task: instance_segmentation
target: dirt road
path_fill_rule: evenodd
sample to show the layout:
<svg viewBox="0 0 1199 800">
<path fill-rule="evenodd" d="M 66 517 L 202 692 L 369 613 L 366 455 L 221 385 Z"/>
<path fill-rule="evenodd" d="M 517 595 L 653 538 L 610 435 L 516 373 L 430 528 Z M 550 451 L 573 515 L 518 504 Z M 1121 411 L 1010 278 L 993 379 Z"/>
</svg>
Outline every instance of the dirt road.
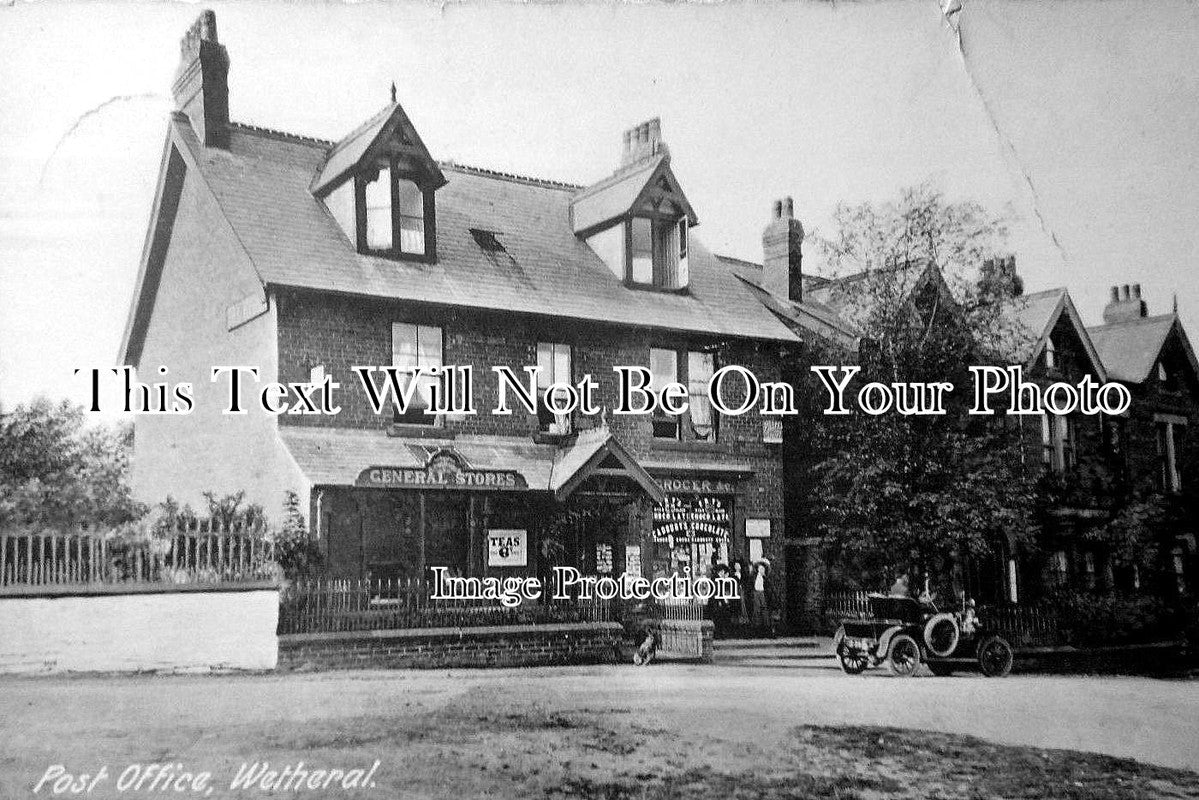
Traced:
<svg viewBox="0 0 1199 800">
<path fill-rule="evenodd" d="M 463 783 L 453 796 L 486 795 L 494 789 L 483 776 L 508 773 L 527 781 L 570 774 L 578 765 L 601 771 L 606 760 L 651 773 L 671 764 L 679 768 L 699 757 L 707 768 L 743 768 L 755 758 L 769 760 L 778 742 L 793 741 L 797 725 L 886 725 L 974 735 L 998 743 L 1093 751 L 1173 767 L 1199 770 L 1199 683 L 1138 678 L 1013 676 L 999 681 L 975 677 L 894 679 L 882 675 L 842 676 L 829 661 L 778 659 L 725 663 L 712 666 L 666 664 L 518 670 L 378 672 L 221 676 L 25 678 L 0 680 L 0 798 L 24 797 L 49 765 L 60 763 L 72 774 L 136 763 L 172 762 L 232 775 L 245 762 L 341 759 L 340 768 L 367 767 L 379 757 L 389 786 L 430 786 L 441 768 L 460 782 L 477 773 L 479 781 Z M 212 796 L 258 796 L 256 792 Z"/>
</svg>

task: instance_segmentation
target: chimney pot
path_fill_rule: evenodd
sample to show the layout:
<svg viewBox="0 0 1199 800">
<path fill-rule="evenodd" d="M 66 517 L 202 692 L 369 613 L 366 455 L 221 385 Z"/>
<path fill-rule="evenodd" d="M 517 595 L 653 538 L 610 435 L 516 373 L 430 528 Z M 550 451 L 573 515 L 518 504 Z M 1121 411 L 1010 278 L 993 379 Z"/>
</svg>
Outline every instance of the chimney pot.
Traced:
<svg viewBox="0 0 1199 800">
<path fill-rule="evenodd" d="M 763 268 L 762 287 L 774 295 L 797 303 L 802 301 L 802 247 L 804 232 L 802 224 L 793 217 L 793 199 L 789 197 L 773 202 L 773 217 L 763 232 Z"/>
<path fill-rule="evenodd" d="M 218 39 L 215 12 L 212 10 L 204 10 L 199 17 L 200 33 L 200 40 L 218 43 Z"/>
<path fill-rule="evenodd" d="M 1141 286 L 1138 282 L 1138 284 L 1133 284 L 1132 291 L 1133 289 L 1133 297 L 1138 300 L 1141 299 Z"/>
<path fill-rule="evenodd" d="M 1119 287 L 1112 285 L 1110 291 L 1111 299 L 1110 303 L 1115 303 L 1119 301 Z"/>
<path fill-rule="evenodd" d="M 1122 286 L 1122 299 L 1126 300 L 1130 299 L 1130 285 L 1126 284 Z"/>
<path fill-rule="evenodd" d="M 226 48 L 218 42 L 215 12 L 206 9 L 200 14 L 181 40 L 181 60 L 172 89 L 176 107 L 187 115 L 197 136 L 205 146 L 227 148 L 229 125 L 228 82 L 229 57 Z"/>
</svg>

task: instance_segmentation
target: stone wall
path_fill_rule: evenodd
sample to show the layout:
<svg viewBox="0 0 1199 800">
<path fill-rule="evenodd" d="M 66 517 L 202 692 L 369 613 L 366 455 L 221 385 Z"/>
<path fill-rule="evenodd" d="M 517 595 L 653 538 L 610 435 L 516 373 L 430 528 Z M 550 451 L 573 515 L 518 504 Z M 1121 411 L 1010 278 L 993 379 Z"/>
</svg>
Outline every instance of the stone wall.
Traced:
<svg viewBox="0 0 1199 800">
<path fill-rule="evenodd" d="M 0 596 L 0 673 L 20 673 L 248 670 L 268 670 L 276 668 L 277 652 L 278 589 L 273 586 L 258 584 L 234 589 L 219 587 L 134 591 L 124 587 L 103 587 L 104 593 L 76 589 L 74 594 L 50 594 L 44 586 L 39 593 Z"/>
<path fill-rule="evenodd" d="M 598 663 L 608 663 L 617 660 L 623 629 L 619 623 L 578 623 L 528 626 L 500 626 L 468 629 L 446 628 L 336 633 L 292 634 L 279 636 L 279 669 L 441 668 L 446 667 L 506 667 Z"/>
</svg>

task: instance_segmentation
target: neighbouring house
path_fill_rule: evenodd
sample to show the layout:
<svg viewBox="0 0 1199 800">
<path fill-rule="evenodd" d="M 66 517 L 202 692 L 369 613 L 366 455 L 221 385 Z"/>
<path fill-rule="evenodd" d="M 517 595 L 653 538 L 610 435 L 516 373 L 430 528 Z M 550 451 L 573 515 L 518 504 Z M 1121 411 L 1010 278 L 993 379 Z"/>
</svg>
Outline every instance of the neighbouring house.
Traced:
<svg viewBox="0 0 1199 800">
<path fill-rule="evenodd" d="M 242 491 L 274 513 L 288 489 L 299 493 L 333 577 L 414 578 L 439 565 L 463 576 L 539 574 L 552 564 L 573 565 L 588 574 L 706 572 L 716 562 L 773 558 L 780 588 L 785 507 L 780 425 L 756 413 L 719 417 L 703 390 L 720 365 L 742 364 L 763 380 L 777 380 L 780 351 L 801 346 L 804 330 L 853 344 L 836 320 L 790 296 L 800 282 L 802 230 L 788 203 L 778 203 L 765 231 L 762 288 L 748 285 L 694 233 L 700 219 L 674 174 L 658 119 L 624 132 L 622 156 L 609 175 L 585 187 L 438 161 L 393 93 L 391 102 L 336 143 L 229 121 L 228 58 L 211 12 L 204 12 L 184 39 L 153 213 L 121 355 L 146 381 L 172 377 L 195 381 L 195 409 L 190 415 L 143 415 L 137 422 L 133 480 L 139 498 L 196 501 L 202 491 Z M 677 381 L 690 388 L 691 411 L 682 416 L 555 414 L 540 398 L 538 413 L 489 414 L 498 383 L 492 365 L 540 366 L 540 387 L 593 375 L 601 386 L 595 402 L 606 410 L 616 406 L 615 365 L 643 365 L 657 382 Z M 418 380 L 414 407 L 375 414 L 351 367 L 473 365 L 478 415 L 425 415 L 434 381 Z M 258 385 L 247 376 L 241 398 L 249 413 L 223 415 L 229 381 L 209 382 L 210 369 L 222 365 L 256 365 L 259 381 L 319 383 L 329 375 L 341 385 L 338 415 L 264 414 L 253 409 Z"/>
<path fill-rule="evenodd" d="M 1154 538 L 1168 539 L 1161 554 L 1132 548 L 1111 531 L 1111 523 L 1132 505 L 1154 494 L 1171 501 L 1184 491 L 1182 464 L 1188 455 L 1193 460 L 1198 446 L 1193 427 L 1199 423 L 1199 365 L 1176 312 L 1150 317 L 1139 285 L 1112 288 L 1111 301 L 1103 312 L 1104 325 L 1086 327 L 1067 290 L 1060 287 L 1017 297 L 1007 302 L 1006 312 L 1027 334 L 1021 358 L 1026 378 L 1043 386 L 1060 381 L 1076 385 L 1086 375 L 1098 382 L 1120 382 L 1129 388 L 1132 400 L 1129 410 L 1120 416 L 1074 414 L 1016 418 L 1024 427 L 1022 460 L 1031 470 L 1040 471 L 1045 502 L 1039 529 L 1030 546 L 1012 543 L 973 577 L 978 594 L 1011 602 L 1034 603 L 1061 591 L 1185 598 L 1194 595 L 1196 560 L 1195 531 L 1156 530 Z M 993 262 L 990 268 L 1015 274 L 1014 257 Z"/>
</svg>

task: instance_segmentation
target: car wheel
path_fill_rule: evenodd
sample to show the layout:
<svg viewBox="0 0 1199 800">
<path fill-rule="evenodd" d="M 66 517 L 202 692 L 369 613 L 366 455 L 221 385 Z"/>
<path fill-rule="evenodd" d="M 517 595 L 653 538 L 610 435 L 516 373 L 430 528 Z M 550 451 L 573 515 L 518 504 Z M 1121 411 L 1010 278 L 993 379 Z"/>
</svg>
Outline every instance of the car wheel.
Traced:
<svg viewBox="0 0 1199 800">
<path fill-rule="evenodd" d="M 1013 664 L 1014 656 L 1011 646 L 1006 640 L 998 636 L 989 636 L 979 644 L 978 658 L 982 674 L 987 677 L 1003 677 L 1009 674 Z"/>
<path fill-rule="evenodd" d="M 946 662 L 928 662 L 927 665 L 934 676 L 942 677 L 949 676 L 954 672 L 954 665 Z"/>
<path fill-rule="evenodd" d="M 844 673 L 851 675 L 857 675 L 862 673 L 869 665 L 869 657 L 864 653 L 852 651 L 842 645 L 837 649 L 837 658 Z"/>
<path fill-rule="evenodd" d="M 913 637 L 907 634 L 898 634 L 892 639 L 888 649 L 888 667 L 892 674 L 899 677 L 909 677 L 915 674 L 921 664 L 921 655 L 920 646 Z"/>
</svg>

